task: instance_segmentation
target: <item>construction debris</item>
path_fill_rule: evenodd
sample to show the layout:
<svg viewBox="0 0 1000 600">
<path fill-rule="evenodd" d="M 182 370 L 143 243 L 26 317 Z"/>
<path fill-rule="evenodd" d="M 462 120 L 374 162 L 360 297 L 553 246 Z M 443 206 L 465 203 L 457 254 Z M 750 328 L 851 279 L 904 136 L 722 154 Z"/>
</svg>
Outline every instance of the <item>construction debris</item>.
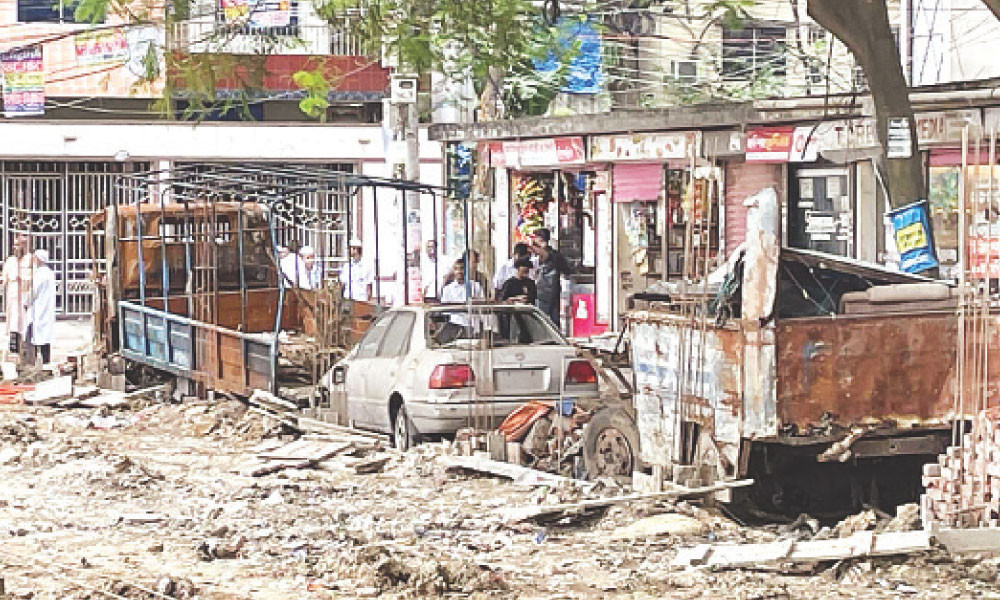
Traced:
<svg viewBox="0 0 1000 600">
<path fill-rule="evenodd" d="M 816 541 L 781 540 L 776 542 L 761 544 L 705 544 L 681 550 L 672 562 L 672 566 L 742 567 L 784 562 L 811 562 L 913 553 L 929 550 L 931 546 L 931 533 L 924 531 L 918 531 L 878 534 L 866 531 L 856 533 L 850 537 Z"/>
<path fill-rule="evenodd" d="M 683 488 L 679 487 L 665 492 L 636 494 L 606 498 L 584 500 L 579 502 L 537 506 L 517 507 L 502 510 L 505 522 L 514 523 L 543 518 L 551 519 L 560 517 L 570 514 L 577 514 L 596 509 L 602 509 L 613 505 L 630 503 L 649 500 L 670 500 L 707 495 L 723 490 L 749 486 L 753 484 L 753 480 L 739 480 L 695 488 Z"/>
<path fill-rule="evenodd" d="M 960 437 L 960 445 L 950 447 L 938 458 L 938 462 L 924 465 L 922 483 L 926 490 L 921 497 L 921 520 L 925 527 L 1000 527 L 1000 407 L 982 410 L 972 422 L 971 430 Z"/>
</svg>

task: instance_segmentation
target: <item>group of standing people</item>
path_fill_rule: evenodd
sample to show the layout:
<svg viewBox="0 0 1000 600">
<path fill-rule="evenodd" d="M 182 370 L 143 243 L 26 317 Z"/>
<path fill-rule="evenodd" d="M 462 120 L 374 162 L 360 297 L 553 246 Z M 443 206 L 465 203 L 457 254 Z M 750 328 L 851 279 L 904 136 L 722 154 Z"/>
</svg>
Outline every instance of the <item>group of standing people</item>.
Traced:
<svg viewBox="0 0 1000 600">
<path fill-rule="evenodd" d="M 561 325 L 560 304 L 562 288 L 561 278 L 570 275 L 572 271 L 565 257 L 550 245 L 551 235 L 548 229 L 543 228 L 536 231 L 531 238 L 531 244 L 519 243 L 514 246 L 512 257 L 498 268 L 491 283 L 478 269 L 479 254 L 474 249 L 468 253 L 470 264 L 467 270 L 464 258 L 457 259 L 444 281 L 439 300 L 444 303 L 458 303 L 473 299 L 484 299 L 491 288 L 497 300 L 535 305 L 557 325 Z M 466 279 L 467 273 L 471 273 L 468 283 Z"/>
<path fill-rule="evenodd" d="M 461 303 L 471 299 L 494 298 L 498 300 L 535 305 L 558 326 L 560 325 L 561 278 L 572 274 L 570 266 L 564 256 L 550 245 L 551 232 L 543 227 L 535 232 L 528 243 L 515 244 L 512 257 L 498 268 L 492 280 L 479 270 L 480 254 L 475 250 L 470 250 L 466 256 L 460 257 L 440 274 L 436 243 L 432 239 L 425 245 L 424 297 L 446 303 Z M 309 245 L 291 251 L 283 249 L 279 258 L 281 273 L 287 285 L 307 289 L 321 288 L 323 275 L 313 249 Z M 361 243 L 353 240 L 350 244 L 350 260 L 341 266 L 338 274 L 346 297 L 360 301 L 370 301 L 375 277 L 370 265 L 363 261 Z"/>
<path fill-rule="evenodd" d="M 9 340 L 7 349 L 11 353 L 24 356 L 30 364 L 35 360 L 35 351 L 39 351 L 43 363 L 51 362 L 51 348 L 56 317 L 56 277 L 49 265 L 48 251 L 42 249 L 30 250 L 30 239 L 23 234 L 15 238 L 13 252 L 4 260 L 0 284 L 4 289 L 6 326 Z"/>
</svg>

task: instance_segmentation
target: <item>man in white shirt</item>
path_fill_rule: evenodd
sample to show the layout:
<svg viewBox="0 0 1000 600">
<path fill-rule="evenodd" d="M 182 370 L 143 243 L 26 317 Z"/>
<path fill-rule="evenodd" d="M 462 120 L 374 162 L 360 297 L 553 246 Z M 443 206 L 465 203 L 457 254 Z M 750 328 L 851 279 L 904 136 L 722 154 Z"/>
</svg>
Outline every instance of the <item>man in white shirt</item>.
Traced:
<svg viewBox="0 0 1000 600">
<path fill-rule="evenodd" d="M 529 277 L 534 278 L 535 274 L 534 272 L 537 267 L 537 257 L 532 257 L 527 243 L 519 242 L 513 246 L 513 256 L 502 264 L 497 269 L 492 281 L 495 293 L 499 297 L 502 289 L 507 280 L 517 275 L 517 268 L 514 264 L 519 260 L 525 258 L 530 258 L 533 266 L 529 273 Z"/>
<path fill-rule="evenodd" d="M 294 242 L 290 245 L 289 252 L 285 257 L 280 259 L 280 269 L 285 282 L 286 286 L 296 287 L 304 289 L 312 289 L 312 282 L 303 256 L 303 252 L 310 247 L 307 246 L 299 250 Z"/>
<path fill-rule="evenodd" d="M 320 264 L 316 262 L 315 251 L 311 246 L 304 246 L 300 252 L 300 257 L 302 258 L 309 285 L 309 289 L 318 289 L 322 287 L 322 283 L 323 276 Z"/>
<path fill-rule="evenodd" d="M 350 260 L 340 267 L 339 279 L 344 289 L 344 296 L 352 300 L 368 302 L 371 297 L 371 288 L 374 281 L 374 275 L 370 267 L 362 261 L 362 247 L 360 241 L 355 240 L 350 243 Z"/>
<path fill-rule="evenodd" d="M 34 254 L 34 271 L 32 281 L 32 291 L 27 308 L 28 323 L 27 328 L 27 339 L 32 347 L 40 351 L 43 363 L 47 364 L 51 362 L 51 345 L 56 317 L 56 281 L 54 273 L 48 265 L 48 252 L 43 249 L 37 249 Z"/>
<path fill-rule="evenodd" d="M 476 281 L 465 282 L 465 268 L 464 259 L 459 258 L 455 263 L 452 270 L 453 279 L 447 284 L 442 291 L 440 299 L 441 303 L 463 303 L 470 299 L 481 299 L 485 296 L 482 286 Z"/>
<path fill-rule="evenodd" d="M 9 351 L 15 354 L 19 353 L 21 349 L 21 342 L 25 332 L 27 317 L 25 307 L 25 301 L 30 293 L 33 268 L 33 258 L 29 252 L 29 238 L 23 234 L 19 234 L 15 239 L 12 253 L 4 262 L 2 272 L 2 284 L 5 290 L 5 321 L 9 338 Z"/>
</svg>

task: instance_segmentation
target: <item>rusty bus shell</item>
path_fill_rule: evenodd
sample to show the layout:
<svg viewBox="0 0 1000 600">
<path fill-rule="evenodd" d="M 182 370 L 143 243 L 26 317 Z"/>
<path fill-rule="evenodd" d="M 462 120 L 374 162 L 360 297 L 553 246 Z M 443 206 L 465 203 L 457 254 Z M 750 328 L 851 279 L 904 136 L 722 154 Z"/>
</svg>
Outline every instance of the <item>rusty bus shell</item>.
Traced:
<svg viewBox="0 0 1000 600">
<path fill-rule="evenodd" d="M 815 458 L 853 431 L 867 443 L 867 456 L 930 453 L 949 437 L 949 429 L 959 416 L 969 417 L 976 410 L 969 402 L 961 416 L 956 411 L 954 374 L 956 366 L 958 318 L 954 307 L 925 309 L 920 302 L 887 303 L 871 309 L 870 314 L 845 314 L 831 296 L 830 312 L 820 317 L 803 310 L 803 292 L 792 281 L 804 282 L 809 273 L 825 281 L 842 281 L 845 289 L 833 296 L 857 295 L 865 287 L 920 283 L 928 280 L 813 252 L 782 248 L 779 273 L 771 284 L 777 287 L 773 317 L 762 326 L 760 319 L 734 318 L 723 323 L 668 303 L 628 313 L 636 390 L 636 408 L 642 460 L 669 469 L 676 465 L 709 465 L 714 478 L 753 477 L 751 455 L 760 445 L 804 448 Z M 1000 343 L 1000 328 L 995 318 L 989 320 L 985 338 L 991 346 Z M 1000 352 L 990 357 L 989 375 L 1000 373 Z M 876 438 L 890 441 L 877 447 L 869 441 Z M 906 437 L 911 444 L 889 442 Z"/>
</svg>

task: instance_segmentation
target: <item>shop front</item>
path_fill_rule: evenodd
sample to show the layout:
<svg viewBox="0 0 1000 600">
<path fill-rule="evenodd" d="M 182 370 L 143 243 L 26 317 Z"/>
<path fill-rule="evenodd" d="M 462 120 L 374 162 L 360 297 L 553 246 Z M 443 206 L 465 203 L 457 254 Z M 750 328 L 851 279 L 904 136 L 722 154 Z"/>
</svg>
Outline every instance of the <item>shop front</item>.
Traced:
<svg viewBox="0 0 1000 600">
<path fill-rule="evenodd" d="M 512 255 L 514 245 L 520 243 L 530 244 L 532 236 L 542 228 L 549 229 L 552 243 L 567 260 L 572 271 L 562 289 L 562 329 L 572 336 L 586 336 L 604 332 L 609 321 L 599 319 L 596 310 L 596 281 L 599 229 L 608 225 L 601 223 L 597 203 L 608 192 L 602 182 L 607 180 L 607 175 L 586 162 L 583 138 L 578 136 L 497 142 L 488 143 L 490 166 L 503 171 L 505 176 L 496 175 L 496 180 L 505 179 L 505 185 L 498 187 L 494 214 L 499 217 L 494 228 L 494 247 L 498 265 Z M 501 197 L 504 187 L 508 193 L 506 198 Z M 505 201 L 507 206 L 496 206 Z"/>
<path fill-rule="evenodd" d="M 698 157 L 701 138 L 700 132 L 678 132 L 592 136 L 589 141 L 589 161 L 593 164 L 604 164 L 609 175 L 610 195 L 602 196 L 599 211 L 607 213 L 613 228 L 598 231 L 598 244 L 606 250 L 599 255 L 598 279 L 597 312 L 613 321 L 628 308 L 628 296 L 645 291 L 656 282 L 672 279 L 693 278 L 704 272 L 719 252 L 721 169 Z"/>
</svg>

